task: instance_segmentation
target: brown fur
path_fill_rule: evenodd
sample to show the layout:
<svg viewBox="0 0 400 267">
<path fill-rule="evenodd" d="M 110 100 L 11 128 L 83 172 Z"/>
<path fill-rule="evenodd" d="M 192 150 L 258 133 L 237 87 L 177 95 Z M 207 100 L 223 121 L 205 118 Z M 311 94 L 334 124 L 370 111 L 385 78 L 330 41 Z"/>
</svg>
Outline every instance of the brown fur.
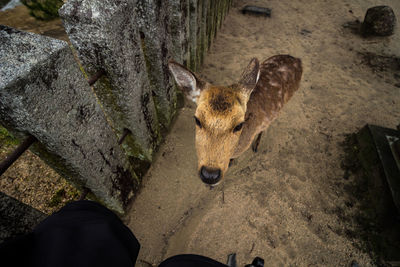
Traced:
<svg viewBox="0 0 400 267">
<path fill-rule="evenodd" d="M 240 97 L 240 90 L 235 91 L 229 88 L 216 86 L 202 92 L 198 100 L 198 106 L 195 115 L 201 122 L 202 128 L 196 127 L 196 147 L 198 158 L 198 167 L 206 166 L 210 168 L 220 169 L 223 174 L 228 168 L 230 157 L 234 152 L 240 137 L 240 132 L 233 133 L 233 129 L 239 124 L 244 121 L 245 113 L 241 104 L 236 100 Z M 222 104 L 214 105 L 218 99 L 223 99 Z M 224 94 L 224 98 L 219 97 Z"/>
<path fill-rule="evenodd" d="M 277 116 L 284 104 L 287 103 L 294 93 L 299 87 L 302 74 L 302 67 L 301 60 L 287 55 L 277 55 L 266 60 L 261 64 L 260 71 L 260 77 L 255 89 L 253 91 L 247 105 L 245 123 L 239 143 L 232 158 L 238 157 L 249 148 L 254 138 L 261 132 L 267 129 L 270 124 Z"/>
<path fill-rule="evenodd" d="M 198 104 L 195 115 L 201 123 L 201 127 L 196 127 L 196 145 L 199 171 L 202 166 L 214 169 L 220 169 L 222 177 L 227 170 L 231 158 L 238 157 L 249 148 L 255 136 L 267 129 L 270 124 L 277 116 L 280 110 L 299 87 L 302 73 L 301 61 L 288 55 L 280 55 L 269 58 L 260 65 L 257 60 L 253 59 L 244 71 L 238 84 L 227 87 L 223 86 L 213 86 L 200 80 L 192 73 L 183 77 L 192 77 L 189 81 L 196 80 L 198 95 L 197 100 Z M 176 78 L 182 71 L 187 74 L 181 65 L 174 63 L 170 67 Z M 242 129 L 235 132 L 234 128 L 244 121 Z M 178 86 L 185 87 L 186 82 L 178 79 Z M 260 69 L 260 76 L 257 84 L 255 84 L 258 71 Z"/>
</svg>

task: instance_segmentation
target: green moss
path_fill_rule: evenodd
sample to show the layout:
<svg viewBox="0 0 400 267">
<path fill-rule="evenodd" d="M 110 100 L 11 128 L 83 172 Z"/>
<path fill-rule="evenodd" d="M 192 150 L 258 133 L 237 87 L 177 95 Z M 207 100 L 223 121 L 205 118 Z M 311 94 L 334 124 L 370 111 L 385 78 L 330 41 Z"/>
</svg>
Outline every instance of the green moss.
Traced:
<svg viewBox="0 0 400 267">
<path fill-rule="evenodd" d="M 118 104 L 117 98 L 113 92 L 109 79 L 105 76 L 104 76 L 99 79 L 94 88 L 95 95 L 98 99 L 98 102 L 104 111 L 106 119 L 118 138 L 122 137 L 123 131 L 120 126 L 127 125 L 125 122 L 126 119 L 121 108 Z M 135 162 L 135 165 L 130 165 L 134 168 L 130 169 L 133 179 L 140 181 L 141 176 L 140 174 L 144 172 L 142 166 L 146 166 L 150 164 L 152 157 L 153 151 L 152 147 L 145 151 L 132 134 L 129 134 L 125 139 L 121 146 L 130 163 Z M 160 136 L 158 129 L 156 132 L 157 136 Z"/>
<path fill-rule="evenodd" d="M 60 189 L 53 195 L 48 203 L 48 206 L 51 207 L 55 207 L 62 203 L 62 200 L 66 198 L 66 192 L 64 188 Z"/>
<path fill-rule="evenodd" d="M 26 6 L 27 6 L 30 11 L 30 14 L 34 17 L 41 20 L 49 20 L 59 17 L 58 12 L 59 8 L 64 4 L 63 0 L 22 0 L 22 3 Z"/>
<path fill-rule="evenodd" d="M 124 116 L 122 110 L 118 104 L 117 98 L 113 92 L 112 87 L 110 81 L 107 77 L 103 75 L 93 87 L 92 85 L 94 95 L 98 103 L 102 109 L 108 123 L 116 134 L 119 139 L 123 133 L 122 125 L 126 125 Z M 138 142 L 137 143 L 132 135 L 128 135 L 125 139 L 122 146 L 126 154 L 130 157 L 135 157 L 142 160 L 149 161 L 151 160 L 151 156 L 153 152 L 152 149 L 148 151 L 143 150 Z M 87 79 L 89 75 L 85 70 L 78 60 L 77 60 L 80 70 Z"/>
<path fill-rule="evenodd" d="M 93 92 L 97 102 L 101 107 L 106 118 L 108 123 L 119 138 L 122 136 L 123 130 L 118 131 L 108 117 L 107 112 L 104 112 L 105 108 L 104 108 L 103 104 L 107 104 L 107 109 L 111 109 L 110 107 L 114 108 L 116 112 L 112 112 L 113 116 L 118 116 L 111 119 L 116 119 L 120 122 L 124 120 L 122 114 L 121 116 L 122 111 L 117 104 L 117 100 L 112 91 L 111 86 L 109 79 L 103 76 L 96 85 L 97 86 L 93 87 Z M 122 147 L 127 155 L 128 157 L 132 157 L 148 162 L 149 160 L 148 156 L 145 155 L 139 145 L 130 134 L 125 139 Z M 80 62 L 78 61 L 79 68 L 86 78 L 89 78 L 87 73 Z M 136 179 L 138 179 L 136 173 L 132 169 L 132 176 Z M 153 151 L 149 151 L 150 155 Z M 106 93 L 107 97 L 104 96 Z"/>
<path fill-rule="evenodd" d="M 101 106 L 109 123 L 119 138 L 122 135 L 123 131 L 120 126 L 127 125 L 125 122 L 126 119 L 123 112 L 122 108 L 118 105 L 118 101 L 113 91 L 109 80 L 106 76 L 102 76 L 99 80 L 94 88 L 95 93 L 99 100 Z M 151 159 L 152 150 L 147 151 L 141 148 L 140 144 L 136 141 L 132 135 L 128 135 L 124 142 L 125 145 L 123 147 L 126 151 L 128 155 L 146 159 L 147 160 Z"/>
<path fill-rule="evenodd" d="M 62 188 L 55 192 L 55 193 L 51 198 L 48 203 L 48 206 L 51 207 L 56 207 L 63 203 L 66 204 L 67 204 L 77 199 L 78 199 L 79 195 L 80 195 L 78 190 L 74 189 L 70 190 L 66 190 L 65 188 Z"/>
<path fill-rule="evenodd" d="M 150 50 L 146 44 L 144 36 L 141 36 L 141 44 L 142 52 L 144 57 L 148 78 L 150 85 L 153 90 L 159 86 L 159 82 L 157 77 L 163 77 L 163 74 L 151 67 L 157 63 L 151 62 L 151 54 Z M 154 106 L 156 110 L 157 118 L 158 122 L 165 128 L 168 128 L 171 120 L 171 116 L 170 112 L 169 107 L 165 107 L 161 98 L 155 94 L 151 96 Z M 157 146 L 161 140 L 161 136 L 156 126 L 157 135 L 156 140 Z"/>
<path fill-rule="evenodd" d="M 79 63 L 78 65 L 80 70 L 83 74 L 86 79 L 88 78 L 87 74 L 84 69 L 82 65 Z"/>
<path fill-rule="evenodd" d="M 163 136 L 169 129 L 173 117 L 176 112 L 176 105 L 177 98 L 176 93 L 177 91 L 175 87 L 172 87 L 169 92 L 166 89 L 160 90 L 160 86 L 164 87 L 168 86 L 167 81 L 165 80 L 164 66 L 160 66 L 166 62 L 159 62 L 159 57 L 161 56 L 161 59 L 165 55 L 160 55 L 160 51 L 157 45 L 156 45 L 148 38 L 143 34 L 141 34 L 141 47 L 145 62 L 147 75 L 152 93 L 149 97 L 143 97 L 143 104 L 148 101 L 147 98 L 151 98 L 153 104 L 155 109 L 156 117 L 152 124 L 152 128 L 154 132 L 153 140 L 154 148 L 157 148 L 161 141 Z M 173 53 L 179 54 L 178 49 Z M 175 34 L 179 34 L 178 30 Z M 174 27 L 178 27 L 176 24 Z"/>
<path fill-rule="evenodd" d="M 6 150 L 11 147 L 13 147 L 19 144 L 19 142 L 11 133 L 7 131 L 8 130 L 0 125 L 0 152 L 2 152 Z"/>
<path fill-rule="evenodd" d="M 68 167 L 65 161 L 59 156 L 50 152 L 40 143 L 36 141 L 30 148 L 31 151 L 42 159 L 45 163 L 51 167 L 59 174 L 66 179 L 75 187 L 79 190 L 82 190 L 82 185 L 78 173 L 70 167 Z"/>
</svg>

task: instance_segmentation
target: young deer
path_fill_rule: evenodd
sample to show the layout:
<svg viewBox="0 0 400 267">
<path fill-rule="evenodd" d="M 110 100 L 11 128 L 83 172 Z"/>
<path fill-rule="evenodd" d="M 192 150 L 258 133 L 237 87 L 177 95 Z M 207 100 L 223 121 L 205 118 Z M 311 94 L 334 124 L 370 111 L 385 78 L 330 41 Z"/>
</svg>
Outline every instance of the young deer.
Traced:
<svg viewBox="0 0 400 267">
<path fill-rule="evenodd" d="M 238 157 L 249 148 L 253 140 L 257 136 L 252 148 L 255 153 L 259 144 L 262 132 L 266 130 L 271 123 L 277 116 L 279 111 L 299 87 L 302 74 L 301 60 L 288 55 L 277 55 L 266 60 L 260 65 L 257 59 L 253 58 L 245 69 L 238 83 L 227 86 L 214 86 L 200 79 L 192 72 L 181 65 L 171 60 L 168 65 L 178 85 L 188 98 L 198 104 L 194 117 L 196 125 L 196 146 L 198 161 L 198 169 L 200 177 L 204 183 L 213 186 L 219 183 L 227 170 L 231 159 Z"/>
</svg>

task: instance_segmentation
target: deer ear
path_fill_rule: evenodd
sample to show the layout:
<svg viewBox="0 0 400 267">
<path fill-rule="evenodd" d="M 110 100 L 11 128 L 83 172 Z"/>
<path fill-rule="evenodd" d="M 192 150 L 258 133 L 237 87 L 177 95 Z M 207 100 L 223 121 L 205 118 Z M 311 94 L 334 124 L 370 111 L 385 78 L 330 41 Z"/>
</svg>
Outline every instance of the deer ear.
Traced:
<svg viewBox="0 0 400 267">
<path fill-rule="evenodd" d="M 168 64 L 169 69 L 173 75 L 176 82 L 187 98 L 192 101 L 196 103 L 196 101 L 201 92 L 207 85 L 207 83 L 196 77 L 196 75 L 192 72 L 180 64 L 172 60 L 170 60 Z"/>
<path fill-rule="evenodd" d="M 244 94 L 248 97 L 250 97 L 250 95 L 257 83 L 260 75 L 260 69 L 259 62 L 257 58 L 253 58 L 248 65 L 244 70 L 241 76 L 239 83 L 238 83 L 243 94 Z"/>
</svg>

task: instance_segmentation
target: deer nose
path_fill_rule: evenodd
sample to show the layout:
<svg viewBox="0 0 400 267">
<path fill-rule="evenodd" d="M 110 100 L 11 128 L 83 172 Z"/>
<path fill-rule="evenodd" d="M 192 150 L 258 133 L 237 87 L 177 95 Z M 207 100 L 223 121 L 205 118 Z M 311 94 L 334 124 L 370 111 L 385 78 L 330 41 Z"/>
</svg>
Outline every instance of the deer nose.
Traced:
<svg viewBox="0 0 400 267">
<path fill-rule="evenodd" d="M 217 183 L 220 181 L 221 177 L 221 170 L 219 169 L 210 168 L 203 166 L 202 166 L 200 170 L 200 176 L 202 180 L 204 183 L 212 185 Z"/>
</svg>

